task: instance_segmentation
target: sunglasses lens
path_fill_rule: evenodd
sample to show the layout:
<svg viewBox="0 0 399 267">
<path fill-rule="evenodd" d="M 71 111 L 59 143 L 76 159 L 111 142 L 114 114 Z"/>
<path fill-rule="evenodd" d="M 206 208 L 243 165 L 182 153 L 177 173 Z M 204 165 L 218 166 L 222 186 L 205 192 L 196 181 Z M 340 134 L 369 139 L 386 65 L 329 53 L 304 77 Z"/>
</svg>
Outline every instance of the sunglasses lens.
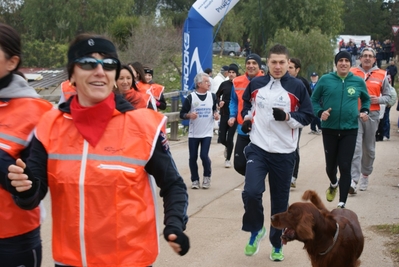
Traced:
<svg viewBox="0 0 399 267">
<path fill-rule="evenodd" d="M 104 70 L 109 71 L 116 70 L 118 66 L 118 61 L 114 59 L 110 58 L 106 58 L 102 60 L 98 60 L 94 58 L 86 57 L 87 58 L 82 58 L 78 59 L 75 61 L 76 63 L 81 69 L 86 70 L 92 70 L 96 68 L 98 64 L 102 65 Z"/>
<path fill-rule="evenodd" d="M 118 66 L 118 64 L 117 60 L 110 58 L 105 58 L 107 59 L 103 59 L 103 69 L 109 71 L 116 70 Z"/>
<path fill-rule="evenodd" d="M 76 62 L 79 67 L 85 70 L 92 70 L 96 68 L 99 63 L 96 59 L 92 58 L 80 58 L 82 59 L 78 59 Z"/>
</svg>

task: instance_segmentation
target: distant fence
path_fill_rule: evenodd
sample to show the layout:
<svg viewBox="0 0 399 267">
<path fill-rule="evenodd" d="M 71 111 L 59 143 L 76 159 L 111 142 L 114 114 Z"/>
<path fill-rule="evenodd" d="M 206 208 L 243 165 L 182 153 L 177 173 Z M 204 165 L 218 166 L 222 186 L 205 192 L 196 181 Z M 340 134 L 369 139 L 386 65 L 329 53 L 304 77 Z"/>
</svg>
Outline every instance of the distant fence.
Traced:
<svg viewBox="0 0 399 267">
<path fill-rule="evenodd" d="M 179 140 L 178 137 L 178 132 L 180 120 L 179 113 L 179 104 L 181 92 L 179 91 L 175 91 L 171 92 L 165 93 L 164 94 L 165 99 L 171 99 L 171 112 L 167 112 L 163 114 L 168 117 L 168 121 L 170 124 L 170 134 L 169 139 L 174 141 Z M 51 102 L 58 102 L 60 98 L 60 95 L 42 95 L 42 98 L 47 100 Z"/>
</svg>

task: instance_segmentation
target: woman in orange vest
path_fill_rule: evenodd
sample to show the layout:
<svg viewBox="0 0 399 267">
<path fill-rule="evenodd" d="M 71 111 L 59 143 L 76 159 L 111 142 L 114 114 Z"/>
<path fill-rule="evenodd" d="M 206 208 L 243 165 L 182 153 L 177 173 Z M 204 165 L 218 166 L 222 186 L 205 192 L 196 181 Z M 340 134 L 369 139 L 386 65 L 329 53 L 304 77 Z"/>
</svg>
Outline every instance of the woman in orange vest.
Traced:
<svg viewBox="0 0 399 267">
<path fill-rule="evenodd" d="M 164 90 L 164 86 L 161 85 L 153 82 L 153 69 L 152 69 L 148 67 L 144 67 L 145 79 L 147 83 L 151 85 L 151 92 L 154 97 L 156 101 L 156 105 L 158 110 L 165 110 L 167 106 L 167 104 L 163 94 Z"/>
<path fill-rule="evenodd" d="M 26 159 L 29 154 L 29 147 L 34 128 L 43 114 L 52 108 L 52 104 L 40 98 L 34 89 L 30 87 L 24 78 L 16 74 L 21 61 L 21 43 L 19 35 L 14 29 L 7 25 L 0 23 L 0 173 L 1 177 L 0 182 L 0 266 L 21 266 L 32 267 L 40 266 L 42 257 L 42 248 L 40 236 L 40 211 L 38 206 L 31 210 L 23 210 L 16 205 L 10 193 L 15 193 L 15 189 L 7 185 L 5 177 L 8 172 L 8 166 L 18 158 Z"/>
<path fill-rule="evenodd" d="M 153 109 L 151 102 L 151 96 L 147 94 L 143 94 L 139 92 L 134 82 L 134 76 L 130 68 L 126 65 L 122 65 L 119 77 L 116 83 L 116 89 L 114 92 L 122 94 L 136 109 L 141 108 L 149 108 Z"/>
<path fill-rule="evenodd" d="M 156 199 L 152 175 L 160 189 L 160 194 L 164 203 L 164 236 L 175 252 L 184 255 L 189 250 L 189 239 L 184 233 L 187 220 L 188 195 L 185 183 L 176 168 L 164 133 L 160 130 L 166 119 L 164 115 L 149 109 L 135 109 L 123 97 L 112 92 L 115 82 L 118 78 L 121 67 L 114 44 L 102 36 L 81 33 L 70 45 L 68 52 L 68 63 L 67 68 L 70 81 L 76 85 L 77 93 L 71 100 L 60 105 L 58 109 L 45 114 L 39 123 L 32 141 L 31 157 L 25 163 L 20 159 L 10 166 L 8 175 L 11 186 L 15 187 L 14 201 L 23 209 L 33 209 L 46 194 L 49 187 L 51 192 L 53 232 L 52 241 L 52 254 L 57 266 L 86 266 L 91 267 L 110 266 L 138 267 L 151 266 L 155 261 L 159 251 L 155 204 Z"/>
</svg>

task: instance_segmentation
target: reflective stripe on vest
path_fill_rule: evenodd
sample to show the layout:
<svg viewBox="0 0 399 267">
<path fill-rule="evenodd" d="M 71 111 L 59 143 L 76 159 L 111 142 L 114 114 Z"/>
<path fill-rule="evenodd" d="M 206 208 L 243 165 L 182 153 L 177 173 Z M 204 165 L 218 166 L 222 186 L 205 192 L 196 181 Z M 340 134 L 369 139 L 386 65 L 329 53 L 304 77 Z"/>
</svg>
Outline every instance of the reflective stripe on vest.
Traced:
<svg viewBox="0 0 399 267">
<path fill-rule="evenodd" d="M 73 121 L 65 117 L 63 113 L 57 110 L 47 113 L 37 128 L 36 134 L 48 153 L 48 184 L 50 188 L 52 200 L 53 234 L 53 256 L 56 262 L 74 266 L 149 266 L 154 262 L 158 253 L 158 238 L 155 208 L 155 197 L 150 178 L 145 170 L 145 166 L 151 156 L 156 144 L 160 130 L 166 119 L 162 114 L 148 109 L 139 109 L 123 113 L 116 113 L 109 123 L 99 143 L 94 147 L 88 144 L 73 125 Z"/>
</svg>

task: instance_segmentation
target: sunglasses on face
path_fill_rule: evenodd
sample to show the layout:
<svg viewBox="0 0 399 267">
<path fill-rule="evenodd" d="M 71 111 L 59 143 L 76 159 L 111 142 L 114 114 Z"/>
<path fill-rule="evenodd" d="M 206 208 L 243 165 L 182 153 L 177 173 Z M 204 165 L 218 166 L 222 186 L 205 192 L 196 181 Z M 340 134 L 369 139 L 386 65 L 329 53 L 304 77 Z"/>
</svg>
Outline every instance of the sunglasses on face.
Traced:
<svg viewBox="0 0 399 267">
<path fill-rule="evenodd" d="M 75 62 L 81 69 L 86 70 L 91 70 L 95 69 L 98 65 L 99 64 L 101 64 L 104 70 L 107 71 L 112 71 L 117 69 L 118 67 L 118 60 L 111 58 L 105 58 L 101 60 L 90 57 L 85 57 L 77 59 L 76 58 Z"/>
</svg>

